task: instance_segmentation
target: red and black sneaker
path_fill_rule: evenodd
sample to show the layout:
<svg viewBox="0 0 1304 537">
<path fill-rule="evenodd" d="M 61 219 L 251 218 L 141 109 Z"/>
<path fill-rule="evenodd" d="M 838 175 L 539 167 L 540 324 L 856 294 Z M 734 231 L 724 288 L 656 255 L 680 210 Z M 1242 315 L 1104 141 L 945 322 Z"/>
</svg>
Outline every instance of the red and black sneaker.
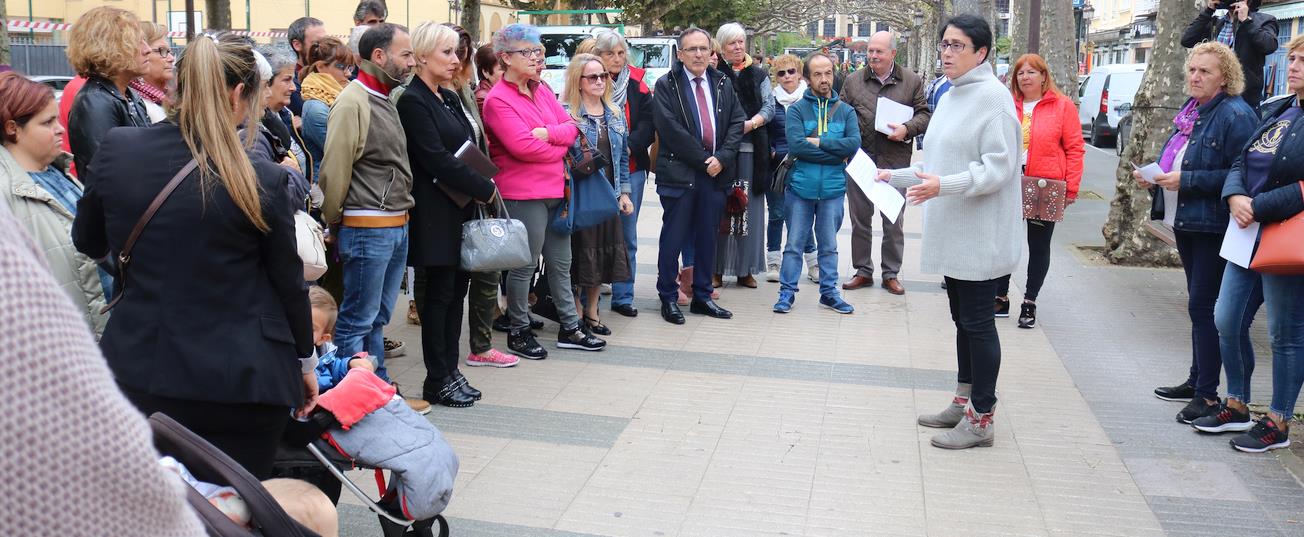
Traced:
<svg viewBox="0 0 1304 537">
<path fill-rule="evenodd" d="M 1248 433 L 1236 436 L 1230 440 L 1231 447 L 1242 452 L 1260 453 L 1275 449 L 1288 447 L 1290 443 L 1287 431 L 1282 429 L 1270 418 L 1266 416 L 1256 422 L 1252 429 Z"/>
<path fill-rule="evenodd" d="M 1201 417 L 1191 421 L 1191 424 L 1196 430 L 1207 433 L 1240 432 L 1249 431 L 1254 425 L 1251 416 L 1246 412 L 1242 412 L 1224 403 L 1219 406 L 1218 414 Z"/>
</svg>

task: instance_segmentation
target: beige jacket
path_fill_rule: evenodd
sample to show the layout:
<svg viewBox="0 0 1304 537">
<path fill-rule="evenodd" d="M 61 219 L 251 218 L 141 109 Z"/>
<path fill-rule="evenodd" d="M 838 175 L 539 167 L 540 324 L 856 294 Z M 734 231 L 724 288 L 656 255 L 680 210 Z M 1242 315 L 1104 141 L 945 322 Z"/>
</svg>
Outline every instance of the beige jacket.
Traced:
<svg viewBox="0 0 1304 537">
<path fill-rule="evenodd" d="M 64 207 L 31 178 L 7 150 L 0 148 L 0 191 L 11 212 L 26 232 L 45 254 L 45 262 L 58 283 L 90 324 L 97 337 L 102 334 L 108 316 L 99 312 L 105 305 L 105 297 L 95 262 L 75 249 L 70 237 L 74 214 Z M 75 179 L 68 177 L 80 188 L 81 184 Z"/>
</svg>

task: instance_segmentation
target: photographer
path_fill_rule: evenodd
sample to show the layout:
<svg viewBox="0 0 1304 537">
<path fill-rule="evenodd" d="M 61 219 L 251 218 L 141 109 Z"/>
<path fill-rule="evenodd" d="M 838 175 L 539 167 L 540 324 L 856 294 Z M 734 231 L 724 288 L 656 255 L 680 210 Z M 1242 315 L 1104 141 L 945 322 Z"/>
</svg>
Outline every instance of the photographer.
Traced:
<svg viewBox="0 0 1304 537">
<path fill-rule="evenodd" d="M 1263 97 L 1264 83 L 1263 76 L 1265 57 L 1278 49 L 1278 23 L 1274 16 L 1258 12 L 1262 0 L 1244 0 L 1233 2 L 1226 0 L 1206 0 L 1206 7 L 1184 31 L 1181 42 L 1183 47 L 1191 48 L 1202 42 L 1215 41 L 1222 43 L 1233 49 L 1242 66 L 1245 80 L 1245 91 L 1242 97 L 1256 111 Z M 1226 10 L 1225 15 L 1218 17 L 1214 16 L 1217 10 Z"/>
</svg>

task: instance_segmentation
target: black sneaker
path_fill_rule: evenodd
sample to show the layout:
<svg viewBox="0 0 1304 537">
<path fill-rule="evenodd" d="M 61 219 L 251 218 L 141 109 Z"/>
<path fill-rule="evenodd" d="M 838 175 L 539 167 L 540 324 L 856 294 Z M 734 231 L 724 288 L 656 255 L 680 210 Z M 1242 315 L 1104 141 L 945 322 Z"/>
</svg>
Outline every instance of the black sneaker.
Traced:
<svg viewBox="0 0 1304 537">
<path fill-rule="evenodd" d="M 996 297 L 994 304 L 994 312 L 996 318 L 1008 318 L 1009 316 L 1010 306 L 1008 298 L 1004 298 Z"/>
<path fill-rule="evenodd" d="M 508 346 L 509 352 L 517 355 L 523 358 L 534 360 L 547 359 L 548 353 L 537 341 L 533 333 L 529 330 L 520 330 L 509 333 Z"/>
<path fill-rule="evenodd" d="M 505 313 L 497 317 L 492 323 L 493 330 L 506 333 L 510 333 L 511 329 L 511 322 L 509 318 Z M 531 317 L 530 328 L 533 330 L 537 330 L 543 327 L 543 321 L 538 320 Z"/>
<path fill-rule="evenodd" d="M 1162 400 L 1178 402 L 1189 401 L 1194 397 L 1194 388 L 1188 380 L 1179 385 L 1166 387 L 1159 387 L 1154 390 L 1154 395 Z"/>
<path fill-rule="evenodd" d="M 1229 441 L 1231 446 L 1238 451 L 1253 453 L 1260 453 L 1275 449 L 1288 447 L 1290 443 L 1287 430 L 1281 430 L 1272 419 L 1266 416 L 1257 421 L 1248 433 L 1236 436 Z"/>
<path fill-rule="evenodd" d="M 1036 324 L 1036 305 L 1034 304 L 1025 302 L 1021 306 L 1021 311 L 1018 320 L 1018 328 L 1029 329 L 1034 328 Z"/>
<path fill-rule="evenodd" d="M 606 345 L 605 341 L 594 336 L 580 326 L 569 330 L 563 329 L 559 330 L 557 341 L 558 348 L 583 350 L 588 351 L 599 351 L 604 349 Z"/>
<path fill-rule="evenodd" d="M 1204 417 L 1217 415 L 1220 408 L 1220 404 L 1211 404 L 1201 397 L 1195 397 L 1176 415 L 1176 420 L 1181 423 L 1190 424 L 1195 420 Z"/>
<path fill-rule="evenodd" d="M 1196 430 L 1207 433 L 1238 432 L 1244 432 L 1250 430 L 1254 424 L 1249 414 L 1235 409 L 1223 403 L 1219 407 L 1219 411 L 1211 416 L 1205 416 L 1192 421 L 1191 424 Z"/>
</svg>

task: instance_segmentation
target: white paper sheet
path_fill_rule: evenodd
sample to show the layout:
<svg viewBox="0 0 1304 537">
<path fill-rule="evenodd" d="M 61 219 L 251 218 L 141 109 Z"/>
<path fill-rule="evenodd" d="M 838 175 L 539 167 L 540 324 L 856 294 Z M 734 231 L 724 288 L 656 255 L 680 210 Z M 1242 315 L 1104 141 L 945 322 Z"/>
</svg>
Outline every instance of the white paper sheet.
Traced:
<svg viewBox="0 0 1304 537">
<path fill-rule="evenodd" d="M 1158 163 L 1151 163 L 1138 169 L 1143 180 L 1151 184 L 1155 184 L 1155 177 L 1163 172 Z"/>
<path fill-rule="evenodd" d="M 1164 197 L 1165 208 L 1163 222 L 1171 227 L 1174 226 L 1176 213 L 1178 205 L 1178 192 L 1160 188 Z"/>
<path fill-rule="evenodd" d="M 897 189 L 886 183 L 877 180 L 878 168 L 871 158 L 861 148 L 847 166 L 846 171 L 856 184 L 882 214 L 895 224 L 905 203 L 905 199 Z"/>
<path fill-rule="evenodd" d="M 1228 261 L 1248 270 L 1252 257 L 1253 251 L 1260 227 L 1260 223 L 1256 222 L 1243 229 L 1236 223 L 1235 219 L 1231 219 L 1228 226 L 1220 251 L 1220 256 Z"/>
<path fill-rule="evenodd" d="M 889 124 L 904 124 L 913 117 L 914 111 L 912 107 L 905 105 L 884 97 L 879 97 L 876 104 L 875 117 L 875 130 L 889 136 L 894 132 L 892 128 L 888 127 Z"/>
</svg>

